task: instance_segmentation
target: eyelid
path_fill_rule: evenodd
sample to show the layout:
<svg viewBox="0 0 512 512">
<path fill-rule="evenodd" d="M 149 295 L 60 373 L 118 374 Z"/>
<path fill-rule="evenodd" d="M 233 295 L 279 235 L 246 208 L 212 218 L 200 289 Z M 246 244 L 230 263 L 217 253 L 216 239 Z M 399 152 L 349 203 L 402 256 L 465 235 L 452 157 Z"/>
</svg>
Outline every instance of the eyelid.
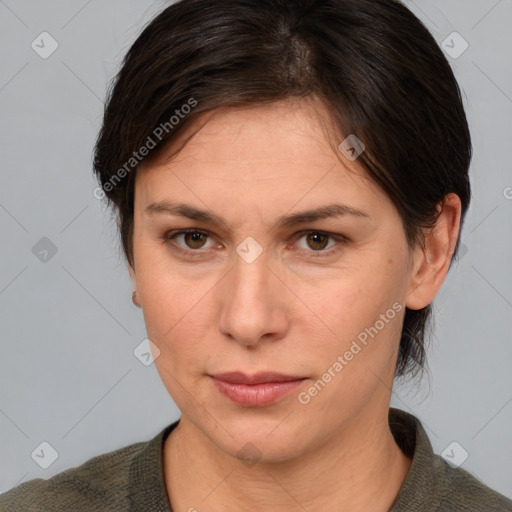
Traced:
<svg viewBox="0 0 512 512">
<path fill-rule="evenodd" d="M 329 256 L 341 248 L 339 247 L 345 245 L 349 242 L 349 239 L 341 234 L 337 234 L 321 230 L 307 229 L 308 230 L 303 230 L 293 235 L 291 243 L 295 243 L 306 235 L 313 233 L 322 235 L 332 239 L 337 242 L 335 246 L 325 250 L 321 250 L 317 251 L 304 249 L 293 249 L 295 250 L 305 252 L 311 257 Z M 209 250 L 207 249 L 187 249 L 173 243 L 172 242 L 176 236 L 191 233 L 198 233 L 213 239 L 212 235 L 207 231 L 199 228 L 187 228 L 189 229 L 176 230 L 170 231 L 163 236 L 164 241 L 172 245 L 172 249 L 187 255 L 201 255 Z"/>
<path fill-rule="evenodd" d="M 172 249 L 183 254 L 190 255 L 201 255 L 209 249 L 188 249 L 173 243 L 174 238 L 180 235 L 184 235 L 190 233 L 198 233 L 207 237 L 212 238 L 211 234 L 209 232 L 202 229 L 194 228 L 189 228 L 187 229 L 168 231 L 162 238 L 166 243 L 170 245 Z"/>
<path fill-rule="evenodd" d="M 346 245 L 349 241 L 349 239 L 341 234 L 337 234 L 321 230 L 310 229 L 304 230 L 296 234 L 292 239 L 294 244 L 299 240 L 306 235 L 313 233 L 322 235 L 327 237 L 336 241 L 336 245 L 327 249 L 317 251 L 304 249 L 294 249 L 296 250 L 305 252 L 309 255 L 307 257 L 323 257 L 329 256 L 340 250 L 340 246 Z"/>
</svg>

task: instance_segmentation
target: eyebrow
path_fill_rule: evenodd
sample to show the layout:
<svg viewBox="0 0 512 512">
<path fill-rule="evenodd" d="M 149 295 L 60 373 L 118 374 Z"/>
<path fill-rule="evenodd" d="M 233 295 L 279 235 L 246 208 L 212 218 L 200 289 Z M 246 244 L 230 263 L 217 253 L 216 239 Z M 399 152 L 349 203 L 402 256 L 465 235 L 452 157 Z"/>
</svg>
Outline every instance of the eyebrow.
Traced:
<svg viewBox="0 0 512 512">
<path fill-rule="evenodd" d="M 297 225 L 326 219 L 347 216 L 371 219 L 369 214 L 361 210 L 351 206 L 338 203 L 333 203 L 321 207 L 283 216 L 278 219 L 273 227 L 285 228 Z M 176 203 L 169 201 L 160 201 L 149 204 L 143 211 L 150 215 L 154 214 L 165 213 L 170 215 L 184 217 L 195 220 L 226 228 L 227 224 L 223 218 L 206 210 L 199 209 L 193 206 L 182 203 Z M 229 228 L 227 228 L 229 232 L 233 231 Z"/>
</svg>

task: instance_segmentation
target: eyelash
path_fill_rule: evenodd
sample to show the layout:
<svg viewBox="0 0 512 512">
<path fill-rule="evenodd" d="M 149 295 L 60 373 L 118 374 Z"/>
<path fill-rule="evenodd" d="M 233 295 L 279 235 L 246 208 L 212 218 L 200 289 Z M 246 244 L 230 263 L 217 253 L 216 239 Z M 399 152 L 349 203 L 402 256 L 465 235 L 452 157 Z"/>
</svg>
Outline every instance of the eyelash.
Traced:
<svg viewBox="0 0 512 512">
<path fill-rule="evenodd" d="M 309 234 L 316 234 L 325 236 L 337 242 L 337 245 L 327 250 L 318 250 L 318 251 L 303 249 L 299 250 L 311 253 L 308 257 L 325 257 L 330 256 L 339 250 L 341 246 L 347 245 L 349 241 L 346 237 L 322 231 L 314 230 L 309 230 L 307 231 L 302 231 L 296 234 L 293 239 L 294 243 Z M 172 240 L 177 236 L 186 234 L 195 233 L 210 237 L 208 232 L 198 229 L 191 228 L 191 229 L 176 231 L 172 231 L 163 236 L 162 239 L 174 250 L 183 254 L 195 257 L 204 255 L 205 250 L 197 249 L 185 249 L 175 244 Z"/>
</svg>

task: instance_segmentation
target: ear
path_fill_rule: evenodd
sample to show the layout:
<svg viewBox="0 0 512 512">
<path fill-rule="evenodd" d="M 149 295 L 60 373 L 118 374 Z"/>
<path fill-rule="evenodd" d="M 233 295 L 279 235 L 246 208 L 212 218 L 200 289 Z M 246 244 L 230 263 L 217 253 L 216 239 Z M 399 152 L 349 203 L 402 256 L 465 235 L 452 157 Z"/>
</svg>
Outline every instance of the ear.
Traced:
<svg viewBox="0 0 512 512">
<path fill-rule="evenodd" d="M 137 283 L 135 271 L 131 264 L 128 263 L 128 269 L 131 281 L 132 281 L 133 292 L 132 293 L 132 301 L 134 305 L 140 308 L 142 306 L 137 294 Z"/>
<path fill-rule="evenodd" d="M 460 198 L 454 192 L 446 195 L 438 205 L 439 216 L 435 226 L 425 233 L 425 242 L 423 247 L 419 246 L 414 250 L 412 271 L 405 301 L 406 307 L 412 310 L 422 309 L 431 303 L 438 292 L 448 272 L 455 249 L 460 230 L 461 204 Z"/>
</svg>

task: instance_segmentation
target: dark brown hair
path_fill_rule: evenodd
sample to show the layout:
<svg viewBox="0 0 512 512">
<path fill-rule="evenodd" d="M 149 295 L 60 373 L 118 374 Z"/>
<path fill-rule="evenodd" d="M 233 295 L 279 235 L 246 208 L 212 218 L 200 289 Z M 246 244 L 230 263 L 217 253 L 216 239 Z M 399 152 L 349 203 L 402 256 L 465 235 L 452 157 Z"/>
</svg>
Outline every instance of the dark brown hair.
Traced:
<svg viewBox="0 0 512 512">
<path fill-rule="evenodd" d="M 434 225 L 438 212 L 436 207 L 446 194 L 453 192 L 460 197 L 462 205 L 462 225 L 471 196 L 468 172 L 472 150 L 469 130 L 458 85 L 450 66 L 438 45 L 426 28 L 406 7 L 395 0 L 183 0 L 169 6 L 148 24 L 128 52 L 111 89 L 95 151 L 94 167 L 104 195 L 116 210 L 123 249 L 128 262 L 133 266 L 132 240 L 133 224 L 134 180 L 138 162 L 155 154 L 156 149 L 171 141 L 199 115 L 220 107 L 257 105 L 291 97 L 317 97 L 326 105 L 340 134 L 356 134 L 367 148 L 358 161 L 388 195 L 399 212 L 410 248 L 423 241 L 424 230 Z M 426 328 L 433 309 L 430 305 L 420 310 L 406 310 L 395 376 L 415 375 L 425 364 Z"/>
</svg>

